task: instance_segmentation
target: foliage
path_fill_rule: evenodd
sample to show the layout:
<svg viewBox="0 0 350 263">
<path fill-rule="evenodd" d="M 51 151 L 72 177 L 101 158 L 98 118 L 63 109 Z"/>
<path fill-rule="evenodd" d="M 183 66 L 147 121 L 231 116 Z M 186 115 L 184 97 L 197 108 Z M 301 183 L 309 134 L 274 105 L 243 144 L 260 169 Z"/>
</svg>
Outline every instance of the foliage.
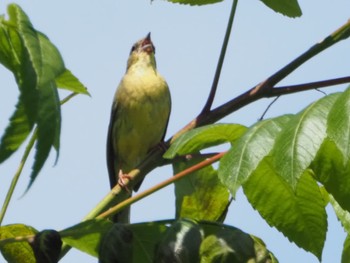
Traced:
<svg viewBox="0 0 350 263">
<path fill-rule="evenodd" d="M 95 208 L 83 222 L 59 232 L 52 230 L 37 231 L 32 227 L 20 224 L 0 227 L 0 249 L 7 262 L 56 262 L 72 247 L 99 258 L 99 262 L 114 262 L 118 259 L 123 262 L 278 262 L 260 239 L 231 226 L 223 224 L 227 210 L 238 189 L 242 187 L 249 202 L 269 224 L 279 230 L 291 241 L 321 260 L 327 229 L 327 217 L 325 206 L 331 204 L 348 235 L 345 241 L 342 261 L 346 262 L 350 254 L 349 217 L 350 180 L 348 176 L 350 165 L 350 88 L 344 91 L 325 96 L 297 113 L 259 121 L 250 127 L 245 127 L 239 124 L 213 124 L 217 120 L 250 103 L 263 97 L 277 96 L 330 85 L 336 82 L 349 83 L 349 78 L 284 88 L 274 87 L 277 83 L 306 61 L 337 42 L 350 37 L 350 26 L 349 22 L 262 83 L 247 92 L 212 111 L 210 102 L 215 95 L 216 86 L 213 87 L 208 103 L 198 117 L 166 143 L 169 148 L 164 154 L 164 149 L 155 149 L 132 175 L 140 179 L 157 166 L 168 163 L 173 163 L 176 201 L 176 219 L 127 225 L 113 223 L 106 218 L 121 208 L 115 207 L 109 210 L 118 196 L 125 194 L 119 185 Z M 52 148 L 59 154 L 61 118 L 60 105 L 69 100 L 59 101 L 58 87 L 72 92 L 89 95 L 87 90 L 65 66 L 59 51 L 44 34 L 36 30 L 25 13 L 18 5 L 13 4 L 8 7 L 8 19 L 0 16 L 0 62 L 13 73 L 20 92 L 16 108 L 0 141 L 0 163 L 8 159 L 23 143 L 32 134 L 23 158 L 24 163 L 35 142 L 36 150 L 29 188 L 36 179 Z M 265 1 L 261 1 L 274 10 L 290 17 L 301 16 L 301 11 L 297 1 Z M 226 145 L 229 149 L 219 163 L 219 168 L 206 164 L 199 169 L 190 169 L 210 159 L 215 153 L 209 152 L 217 145 Z M 219 2 L 214 0 L 180 1 L 170 0 L 181 4 L 200 5 Z M 3 217 L 13 190 L 9 192 L 1 217 Z M 20 175 L 21 168 L 15 178 Z M 155 162 L 154 156 L 159 157 Z M 62 240 L 65 245 L 61 248 Z"/>
</svg>

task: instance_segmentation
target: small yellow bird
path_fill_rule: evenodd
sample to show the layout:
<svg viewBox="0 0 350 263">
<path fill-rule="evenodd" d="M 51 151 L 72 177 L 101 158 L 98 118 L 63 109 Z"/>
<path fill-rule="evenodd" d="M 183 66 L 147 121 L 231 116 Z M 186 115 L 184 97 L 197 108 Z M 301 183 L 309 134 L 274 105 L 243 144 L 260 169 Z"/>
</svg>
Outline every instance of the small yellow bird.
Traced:
<svg viewBox="0 0 350 263">
<path fill-rule="evenodd" d="M 170 92 L 167 84 L 163 77 L 159 74 L 156 67 L 155 52 L 155 48 L 153 44 L 149 33 L 146 37 L 135 43 L 132 48 L 128 60 L 126 73 L 123 77 L 116 91 L 113 102 L 107 140 L 107 163 L 111 188 L 120 183 L 121 177 L 139 164 L 146 156 L 149 151 L 164 140 L 171 109 L 171 101 Z M 129 211 L 123 211 L 113 219 L 124 224 L 129 222 Z M 141 183 L 135 186 L 136 191 Z"/>
</svg>

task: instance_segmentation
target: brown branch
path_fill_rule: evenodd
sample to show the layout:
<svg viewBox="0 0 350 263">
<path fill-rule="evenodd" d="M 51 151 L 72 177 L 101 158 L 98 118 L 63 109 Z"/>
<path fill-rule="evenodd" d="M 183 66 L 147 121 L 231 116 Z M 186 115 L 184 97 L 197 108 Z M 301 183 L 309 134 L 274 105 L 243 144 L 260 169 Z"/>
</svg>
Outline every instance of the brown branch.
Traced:
<svg viewBox="0 0 350 263">
<path fill-rule="evenodd" d="M 295 85 L 286 86 L 276 87 L 272 90 L 271 91 L 271 96 L 276 96 L 285 95 L 289 94 L 308 90 L 321 88 L 338 85 L 348 83 L 350 83 L 350 76 L 339 78 L 338 78 L 320 81 L 301 84 Z"/>
</svg>

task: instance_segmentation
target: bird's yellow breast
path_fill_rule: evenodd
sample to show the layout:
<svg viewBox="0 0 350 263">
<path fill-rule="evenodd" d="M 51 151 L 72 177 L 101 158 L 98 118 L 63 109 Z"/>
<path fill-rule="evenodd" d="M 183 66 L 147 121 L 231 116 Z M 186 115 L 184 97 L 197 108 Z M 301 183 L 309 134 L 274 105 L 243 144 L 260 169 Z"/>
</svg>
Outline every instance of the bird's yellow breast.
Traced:
<svg viewBox="0 0 350 263">
<path fill-rule="evenodd" d="M 123 78 L 117 90 L 115 99 L 117 104 L 116 122 L 113 128 L 114 138 L 113 144 L 116 151 L 119 164 L 121 169 L 125 172 L 137 165 L 146 155 L 149 150 L 160 142 L 165 131 L 170 111 L 171 104 L 170 93 L 166 82 L 157 72 L 154 68 L 141 66 L 142 67 L 135 67 L 129 68 L 128 72 Z"/>
</svg>

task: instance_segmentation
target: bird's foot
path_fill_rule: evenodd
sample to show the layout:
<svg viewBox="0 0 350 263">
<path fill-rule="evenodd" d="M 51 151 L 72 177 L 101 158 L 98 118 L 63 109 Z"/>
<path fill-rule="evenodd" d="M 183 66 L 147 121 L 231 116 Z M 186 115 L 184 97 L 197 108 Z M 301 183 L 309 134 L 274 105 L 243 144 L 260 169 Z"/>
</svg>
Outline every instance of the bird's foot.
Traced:
<svg viewBox="0 0 350 263">
<path fill-rule="evenodd" d="M 121 171 L 123 170 L 119 170 L 118 177 L 118 184 L 119 184 L 121 188 L 125 189 L 128 193 L 131 193 L 130 189 L 127 186 L 125 182 L 125 179 L 130 180 L 131 180 L 130 176 L 127 175 L 129 174 L 125 174 Z"/>
</svg>

